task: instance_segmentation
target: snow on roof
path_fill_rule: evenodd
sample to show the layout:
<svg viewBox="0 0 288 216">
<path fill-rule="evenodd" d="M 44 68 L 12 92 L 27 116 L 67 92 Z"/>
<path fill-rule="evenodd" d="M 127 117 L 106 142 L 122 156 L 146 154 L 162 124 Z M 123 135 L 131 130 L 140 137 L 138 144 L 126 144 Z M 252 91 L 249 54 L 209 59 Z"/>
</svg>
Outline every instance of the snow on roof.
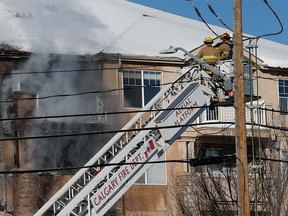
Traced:
<svg viewBox="0 0 288 216">
<path fill-rule="evenodd" d="M 94 54 L 98 52 L 127 54 L 132 55 L 161 56 L 158 52 L 171 46 L 182 47 L 185 49 L 190 50 L 201 45 L 204 38 L 208 36 L 214 37 L 214 34 L 201 22 L 123 0 L 87 0 L 83 1 L 75 0 L 1 0 L 0 5 L 0 14 L 2 21 L 0 25 L 1 32 L 0 37 L 0 42 L 11 44 L 23 51 L 40 52 L 48 52 L 57 54 Z M 263 60 L 266 65 L 273 67 L 284 67 L 288 68 L 288 46 L 267 40 L 261 39 L 259 42 L 258 57 Z M 221 35 L 226 29 L 211 25 L 214 31 Z M 183 58 L 183 53 L 172 54 L 174 55 Z"/>
</svg>

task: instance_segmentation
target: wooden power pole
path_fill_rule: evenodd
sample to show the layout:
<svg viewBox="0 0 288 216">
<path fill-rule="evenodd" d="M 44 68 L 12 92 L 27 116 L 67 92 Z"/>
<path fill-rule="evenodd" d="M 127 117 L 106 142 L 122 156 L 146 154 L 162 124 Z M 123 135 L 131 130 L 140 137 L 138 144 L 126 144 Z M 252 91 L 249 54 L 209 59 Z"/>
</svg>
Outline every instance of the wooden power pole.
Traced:
<svg viewBox="0 0 288 216">
<path fill-rule="evenodd" d="M 243 78 L 243 52 L 242 29 L 242 0 L 234 0 L 234 52 L 235 74 L 235 103 L 234 101 L 235 109 L 235 130 L 236 138 L 235 140 L 236 144 L 237 166 L 238 195 L 238 216 L 249 216 L 250 214 L 249 196 L 248 181 L 248 164 L 247 155 L 246 132 L 245 109 L 244 81 Z"/>
</svg>

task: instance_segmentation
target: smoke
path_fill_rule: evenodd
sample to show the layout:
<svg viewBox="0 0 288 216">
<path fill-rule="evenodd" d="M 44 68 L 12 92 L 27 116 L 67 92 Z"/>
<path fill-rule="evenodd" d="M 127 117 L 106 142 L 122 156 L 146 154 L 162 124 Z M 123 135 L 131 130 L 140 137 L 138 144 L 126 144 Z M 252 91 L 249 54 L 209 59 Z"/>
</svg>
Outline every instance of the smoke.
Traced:
<svg viewBox="0 0 288 216">
<path fill-rule="evenodd" d="M 112 37 L 112 35 L 107 28 L 91 11 L 87 5 L 77 0 L 24 0 L 8 0 L 0 2 L 0 7 L 3 13 L 2 18 L 7 22 L 5 25 L 1 24 L 4 28 L 0 36 L 0 41 L 10 42 L 10 43 L 19 45 L 22 49 L 36 53 L 50 53 L 75 54 L 96 53 L 103 49 L 105 43 L 105 39 Z M 106 33 L 105 38 L 99 35 L 102 30 Z"/>
<path fill-rule="evenodd" d="M 41 54 L 42 55 L 34 55 L 17 71 L 31 71 L 44 72 L 30 75 L 25 74 L 21 75 L 21 91 L 37 93 L 38 97 L 37 104 L 36 115 L 43 117 L 47 116 L 74 115 L 93 113 L 98 109 L 96 99 L 98 96 L 94 94 L 81 94 L 77 95 L 77 93 L 102 90 L 101 73 L 97 70 L 89 70 L 97 68 L 97 63 L 84 62 L 76 57 L 70 58 L 53 58 L 53 56 Z M 75 137 L 59 138 L 51 139 L 50 138 L 33 141 L 33 163 L 41 167 L 45 167 L 83 165 L 99 147 L 96 143 L 100 140 L 96 137 L 91 138 L 83 136 Z M 92 124 L 87 124 L 86 118 L 79 117 L 75 123 L 75 119 L 65 118 L 43 119 L 42 122 L 36 122 L 36 127 L 34 126 L 32 133 L 35 135 L 51 135 L 58 134 L 87 132 L 95 130 L 96 126 Z M 93 142 L 94 146 L 89 146 L 89 142 Z"/>
<path fill-rule="evenodd" d="M 97 17 L 89 7 L 92 3 L 88 4 L 78 0 L 5 0 L 0 2 L 0 12 L 6 15 L 5 19 L 10 29 L 4 28 L 0 35 L 0 40 L 17 47 L 22 51 L 30 51 L 34 54 L 26 61 L 20 61 L 16 64 L 13 72 L 20 73 L 4 77 L 1 84 L 1 99 L 7 100 L 7 96 L 13 92 L 18 91 L 36 94 L 38 98 L 34 115 L 39 117 L 63 115 L 68 115 L 104 112 L 107 108 L 96 94 L 85 94 L 73 95 L 83 92 L 103 90 L 102 77 L 102 71 L 98 70 L 100 66 L 95 63 L 80 59 L 77 55 L 94 54 L 103 49 L 113 36 L 108 27 L 99 21 Z M 27 167 L 45 168 L 82 165 L 90 159 L 109 139 L 109 135 L 96 135 L 94 136 L 79 136 L 64 138 L 53 138 L 39 139 L 27 141 L 28 151 Z M 90 122 L 83 118 L 76 121 L 72 119 L 44 119 L 31 122 L 32 127 L 24 132 L 23 136 L 40 136 L 70 133 L 75 133 L 108 130 L 105 118 L 102 122 L 97 119 Z M 11 103 L 2 106 L 2 117 L 9 117 L 7 113 Z"/>
<path fill-rule="evenodd" d="M 103 72 L 100 65 L 83 58 L 83 54 L 94 54 L 102 50 L 105 45 L 105 40 L 109 41 L 110 35 L 105 26 L 82 5 L 79 0 L 2 0 L 0 4 L 0 17 L 2 11 L 9 11 L 10 16 L 4 21 L 17 23 L 17 28 L 12 28 L 8 31 L 1 32 L 0 41 L 5 41 L 9 38 L 8 44 L 17 45 L 21 51 L 30 51 L 34 54 L 28 59 L 18 59 L 14 61 L 12 75 L 1 76 L 1 100 L 8 100 L 7 96 L 16 91 L 31 94 L 37 95 L 37 100 L 31 100 L 31 106 L 35 106 L 34 116 L 43 117 L 42 119 L 29 121 L 21 133 L 22 137 L 47 136 L 46 138 L 26 140 L 20 140 L 23 152 L 24 162 L 20 168 L 36 169 L 72 166 L 82 166 L 98 151 L 106 144 L 112 135 L 101 134 L 97 135 L 54 138 L 48 138 L 52 135 L 76 133 L 111 130 L 106 118 L 88 120 L 80 117 L 77 121 L 67 118 L 44 118 L 49 116 L 74 115 L 101 112 L 105 112 L 107 108 L 99 95 L 94 93 L 86 94 L 77 94 L 84 92 L 91 92 L 103 90 Z M 2 118 L 8 118 L 12 103 L 0 104 Z M 103 35 L 95 33 L 103 30 L 106 34 L 103 41 Z M 115 105 L 115 100 L 110 98 L 110 103 Z M 16 132 L 7 134 L 15 137 Z M 3 164 L 0 159 L 0 167 Z"/>
</svg>

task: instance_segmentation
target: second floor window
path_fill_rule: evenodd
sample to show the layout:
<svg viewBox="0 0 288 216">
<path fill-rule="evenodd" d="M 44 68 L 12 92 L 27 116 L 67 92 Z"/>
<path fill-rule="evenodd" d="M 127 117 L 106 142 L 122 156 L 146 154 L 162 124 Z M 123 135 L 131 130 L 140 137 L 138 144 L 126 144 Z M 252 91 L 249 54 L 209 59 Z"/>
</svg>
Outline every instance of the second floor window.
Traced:
<svg viewBox="0 0 288 216">
<path fill-rule="evenodd" d="M 244 80 L 244 94 L 246 95 L 250 95 L 251 91 L 253 96 L 254 95 L 253 82 L 253 80 L 251 84 L 250 80 L 249 76 L 250 77 L 249 73 L 250 75 L 250 66 L 248 65 L 244 65 L 243 69 L 244 71 L 244 73 L 247 78 L 245 79 Z"/>
<path fill-rule="evenodd" d="M 278 80 L 279 97 L 279 107 L 280 111 L 285 112 L 287 112 L 288 110 L 288 79 L 283 79 L 281 80 L 282 79 Z M 281 113 L 284 114 L 288 114 L 286 113 Z"/>
<path fill-rule="evenodd" d="M 127 107 L 132 107 L 141 108 L 145 106 L 160 90 L 161 78 L 161 72 L 155 71 L 149 71 L 129 70 L 124 70 L 123 73 L 123 77 L 124 99 L 124 106 Z"/>
</svg>

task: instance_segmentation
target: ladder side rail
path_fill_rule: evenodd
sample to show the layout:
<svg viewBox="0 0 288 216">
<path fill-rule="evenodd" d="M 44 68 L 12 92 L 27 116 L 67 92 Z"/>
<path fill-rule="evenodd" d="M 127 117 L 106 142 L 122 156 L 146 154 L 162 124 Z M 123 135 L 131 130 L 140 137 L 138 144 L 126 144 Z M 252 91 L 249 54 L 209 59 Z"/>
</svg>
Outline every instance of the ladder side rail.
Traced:
<svg viewBox="0 0 288 216">
<path fill-rule="evenodd" d="M 36 213 L 35 216 L 40 216 L 44 214 L 58 199 L 60 199 L 63 194 L 69 191 L 69 190 L 74 184 L 76 182 L 82 177 L 83 177 L 89 168 L 82 168 L 56 193 L 51 197 L 49 201 L 44 204 Z M 110 147 L 114 145 L 124 134 L 125 136 L 125 132 L 119 132 L 97 153 L 84 165 L 86 166 L 90 166 L 94 165 L 97 161 L 102 156 L 104 152 L 108 151 Z M 160 91 L 143 109 L 152 110 L 149 108 L 154 108 L 154 104 L 160 99 L 169 90 L 171 86 L 167 86 L 167 87 Z M 144 115 L 144 113 L 140 112 L 135 115 L 123 128 L 123 130 L 127 130 L 131 127 L 132 127 L 134 123 Z"/>
<path fill-rule="evenodd" d="M 196 96 L 201 98 L 203 98 L 199 101 L 199 105 L 204 105 L 202 106 L 209 105 L 210 103 L 210 96 L 213 95 L 213 92 L 209 91 L 205 88 L 201 87 L 198 83 L 196 86 L 194 82 L 190 89 L 188 85 L 186 90 L 185 85 L 183 85 L 181 90 L 178 89 L 174 94 L 178 95 L 178 93 L 182 94 L 182 92 L 186 94 L 183 95 L 186 95 L 187 90 L 193 90 L 193 93 L 188 97 L 192 98 Z M 111 207 L 118 199 L 120 197 L 127 191 L 134 182 L 132 179 L 128 179 L 130 180 L 124 184 L 123 185 L 123 189 L 118 193 L 114 196 L 109 198 L 109 202 L 102 210 L 101 208 L 101 212 L 98 212 L 97 215 L 101 216 L 106 213 L 107 210 L 111 208 Z M 161 153 L 168 149 L 174 139 L 174 137 L 171 138 L 171 143 L 170 140 L 166 140 L 166 144 L 162 147 L 162 151 Z M 196 119 L 205 109 L 201 108 L 191 116 L 190 120 Z M 158 120 L 156 118 L 164 112 L 160 112 L 155 116 L 154 120 Z M 180 131 L 176 131 L 178 137 L 183 131 L 184 130 Z M 142 173 L 139 172 L 139 176 L 135 177 L 135 181 L 137 180 Z M 161 129 L 160 132 L 161 139 L 163 139 Z M 175 101 L 176 99 L 178 96 L 175 96 Z M 147 170 L 145 169 L 142 171 L 144 172 Z M 117 170 L 116 174 L 119 171 Z M 202 94 L 198 93 L 202 92 Z M 98 211 L 94 209 L 96 212 Z"/>
<path fill-rule="evenodd" d="M 103 205 L 106 205 L 103 207 L 98 203 L 102 203 L 101 197 L 102 199 L 101 191 L 101 189 L 97 195 L 97 193 L 93 195 L 91 199 L 94 197 L 97 201 L 94 200 L 94 204 L 95 202 L 98 208 L 98 204 L 100 208 L 95 210 L 98 216 L 101 216 L 106 213 L 106 211 L 110 209 L 115 202 L 129 189 L 132 184 L 134 184 L 137 179 L 148 169 L 149 165 L 146 166 L 144 165 L 142 170 L 137 172 L 136 171 L 131 173 L 131 176 L 135 175 L 134 177 L 127 179 L 128 180 L 121 184 L 123 184 L 123 186 L 121 190 L 115 194 L 113 194 L 107 198 Z M 160 157 L 170 146 L 170 141 L 168 140 L 165 145 L 164 144 L 161 148 L 162 151 L 158 151 L 162 153 L 157 155 Z M 204 110 L 205 109 L 201 109 L 200 112 L 196 112 L 193 116 L 194 119 L 198 117 Z M 201 93 L 202 89 L 199 84 L 198 85 L 192 85 L 196 88 L 200 90 Z M 158 140 L 162 139 L 162 134 L 157 130 L 159 136 L 158 139 L 154 140 Z M 187 88 L 182 88 L 184 94 L 186 90 L 190 90 L 189 86 L 187 84 Z M 162 111 L 158 113 L 158 115 L 153 119 L 155 120 L 165 111 Z M 111 183 L 108 180 L 103 186 L 104 188 Z M 197 91 L 193 91 L 192 95 L 191 96 L 195 95 L 199 95 Z M 120 170 L 117 170 L 115 179 L 117 179 L 117 174 Z M 138 150 L 135 154 L 133 155 L 138 155 Z M 202 94 L 205 99 L 204 92 Z M 175 100 L 179 97 L 175 96 Z M 112 181 L 113 181 L 114 177 L 111 177 Z M 204 98 L 203 101 L 202 102 L 206 101 Z M 99 196 L 99 199 L 97 199 L 97 196 Z M 181 92 L 179 95 L 183 92 L 181 90 Z M 133 156 L 130 157 L 133 159 Z M 130 160 L 127 161 L 130 162 Z"/>
<path fill-rule="evenodd" d="M 124 166 L 126 167 L 121 167 L 117 173 L 115 173 L 115 176 L 114 181 L 117 177 L 118 186 L 117 184 L 118 187 L 113 190 L 116 190 L 112 192 L 112 197 L 105 200 L 104 199 L 99 208 L 95 209 L 97 216 L 101 216 L 105 214 L 117 201 L 140 177 L 142 175 L 153 165 L 151 163 L 147 164 L 141 164 L 133 166 L 133 170 L 129 169 L 129 165 Z M 149 162 L 156 161 L 159 159 L 162 154 L 160 154 L 161 148 L 156 149 L 154 152 L 150 151 L 150 154 L 145 162 Z M 127 162 L 129 163 L 137 158 L 141 158 L 140 154 L 141 155 L 143 156 L 143 150 L 140 149 L 133 154 Z M 126 179 L 123 180 L 120 186 L 119 174 L 121 177 L 121 173 L 124 169 L 125 171 L 129 170 L 129 176 L 125 177 Z M 97 194 L 94 194 L 96 195 L 91 197 L 91 202 L 93 202 L 93 197 L 94 199 L 94 203 L 97 198 Z M 109 183 L 108 181 L 107 184 L 102 187 L 106 187 L 110 184 Z"/>
<path fill-rule="evenodd" d="M 140 137 L 140 139 L 138 138 L 137 140 L 138 135 L 135 139 L 136 139 L 136 143 L 139 143 L 141 139 L 142 140 L 144 139 L 142 137 L 146 136 L 144 135 L 148 133 L 144 131 L 143 130 L 140 134 L 142 133 L 143 135 L 144 136 Z M 127 150 L 125 148 L 124 152 L 128 152 L 132 151 L 132 149 L 136 146 L 132 144 L 129 145 L 132 146 L 131 148 Z M 106 177 L 105 179 L 107 178 L 108 179 L 110 174 L 109 172 L 111 171 L 106 171 L 108 172 Z M 122 157 L 120 157 L 120 161 L 123 161 L 124 158 Z M 104 173 L 103 171 L 100 173 L 104 175 Z M 150 123 L 148 126 L 151 127 Z M 110 162 L 115 162 L 114 160 Z M 102 179 L 104 178 L 99 178 Z M 174 97 L 176 97 L 175 95 Z M 154 124 L 153 126 L 155 126 Z M 105 170 L 107 170 L 106 168 Z"/>
<path fill-rule="evenodd" d="M 125 160 L 126 156 L 127 156 L 127 152 L 130 153 L 137 143 L 141 142 L 146 134 L 151 132 L 141 131 L 140 133 L 136 135 L 135 139 L 132 140 L 131 143 L 127 144 L 130 146 L 126 146 L 120 153 L 120 154 L 115 157 L 111 162 L 112 163 L 117 163 L 122 161 Z M 69 212 L 69 207 L 71 204 L 73 208 L 76 204 L 77 206 L 77 200 L 81 200 L 82 199 L 87 195 L 83 194 L 82 193 L 82 198 L 80 194 L 79 193 L 79 197 L 76 201 L 76 199 L 73 199 L 73 202 L 69 203 L 68 205 L 64 207 L 63 211 L 61 211 L 62 215 L 63 213 L 65 214 Z M 104 178 L 108 180 L 105 182 L 109 181 L 109 179 L 113 177 L 113 173 L 110 173 L 110 169 L 105 169 L 104 167 L 103 171 L 101 171 L 99 178 L 100 180 Z M 154 127 L 155 125 L 154 121 L 148 124 L 147 127 Z M 177 98 L 178 93 L 173 97 Z M 157 114 L 161 113 L 160 114 L 164 111 L 161 111 Z M 116 170 L 113 172 L 117 172 L 117 168 Z M 94 183 L 91 185 L 95 185 L 95 183 Z M 200 87 L 198 84 L 198 88 Z M 121 153 L 123 154 L 121 157 Z M 158 115 L 154 116 L 157 117 Z M 119 158 L 119 159 L 116 158 L 120 157 Z"/>
<path fill-rule="evenodd" d="M 35 215 L 41 215 L 47 210 L 59 199 L 60 199 L 63 194 L 68 191 L 69 194 L 69 191 L 70 187 L 82 177 L 86 175 L 85 174 L 89 168 L 83 168 L 78 171 L 53 197 L 51 197 L 49 201 L 38 210 Z M 103 148 L 105 149 L 102 149 L 93 157 L 88 161 L 85 166 L 90 166 L 95 164 L 103 154 L 103 150 L 105 152 L 107 151 L 123 136 L 124 132 L 119 132 L 121 133 L 117 133 Z M 169 95 L 169 92 L 170 88 L 176 83 L 183 80 L 188 72 L 192 69 L 189 69 L 188 71 L 172 84 L 163 89 L 142 109 L 153 108 L 153 106 L 168 92 Z M 124 129 L 128 129 L 134 125 L 144 114 L 142 112 L 135 115 L 123 128 Z"/>
<path fill-rule="evenodd" d="M 46 210 L 43 208 L 47 208 L 48 209 L 53 203 L 57 203 L 57 199 L 58 200 L 62 198 L 63 200 L 63 194 L 67 193 L 67 197 L 71 197 L 71 190 L 75 191 L 75 195 L 76 195 L 78 191 L 78 194 L 80 190 L 76 190 L 74 187 L 74 186 L 78 186 L 77 184 L 80 178 L 81 181 L 82 179 L 82 177 L 87 180 L 85 176 L 86 172 L 90 169 L 88 168 L 82 168 L 80 172 L 78 171 L 72 178 L 74 177 L 75 178 L 68 181 L 58 192 L 59 195 L 60 193 L 60 196 L 56 197 L 55 196 L 57 193 L 51 198 L 50 201 L 50 206 L 48 206 L 49 203 L 47 203 L 42 207 L 43 209 L 42 211 L 38 211 L 35 215 L 42 215 Z M 100 152 L 98 158 L 102 156 L 102 155 Z M 125 133 L 124 132 L 119 135 L 125 135 Z M 62 201 L 61 203 L 61 207 L 63 207 Z M 102 171 L 101 171 L 102 173 L 104 172 Z M 91 173 L 88 174 L 91 175 Z M 85 182 L 88 183 L 88 181 Z M 69 184 L 69 185 L 67 184 L 68 182 Z M 75 197 L 74 195 L 73 197 Z"/>
<path fill-rule="evenodd" d="M 114 177 L 115 179 L 115 174 L 116 176 L 118 172 L 119 174 L 119 170 L 122 171 L 123 171 L 122 166 L 129 166 L 131 165 L 127 165 L 123 164 L 125 165 L 119 166 L 119 167 L 113 174 L 113 175 L 112 177 L 111 175 L 109 180 L 111 180 L 112 178 L 112 182 Z M 126 157 L 123 158 L 126 158 L 127 156 L 127 159 L 125 162 L 129 161 L 132 157 L 133 160 L 133 156 L 139 157 L 140 156 L 136 154 L 138 154 L 137 151 L 134 151 L 134 153 L 130 155 L 129 156 L 130 152 L 126 155 Z M 110 181 L 106 181 L 105 184 L 103 184 L 99 190 L 101 193 L 101 189 L 103 194 L 103 190 L 105 190 L 105 185 Z M 66 214 L 70 212 L 68 211 L 66 212 L 62 211 L 61 210 L 61 215 L 64 214 Z M 150 133 L 148 138 L 146 138 L 147 140 L 151 138 L 152 137 L 152 133 Z M 140 148 L 144 146 L 144 147 L 147 152 L 147 148 L 144 143 Z M 91 209 L 90 211 L 95 211 L 94 207 L 93 210 Z M 92 207 L 91 203 L 89 202 L 88 202 L 91 206 Z M 88 196 L 88 198 L 89 198 L 90 193 Z M 90 195 L 92 196 L 94 195 L 92 194 Z M 136 181 L 138 179 L 137 177 Z M 111 200 L 111 198 L 108 199 Z M 82 214 L 82 212 L 79 213 Z M 89 200 L 91 199 L 89 199 L 87 199 Z M 97 192 L 98 194 L 98 191 Z M 98 216 L 98 213 L 97 214 Z"/>
<path fill-rule="evenodd" d="M 99 188 L 95 190 L 100 182 L 104 180 L 106 182 L 109 180 L 118 169 L 114 171 L 114 173 L 110 172 L 114 169 L 118 167 L 118 165 L 114 165 L 112 166 L 103 167 L 103 168 L 100 173 L 96 175 L 96 177 L 91 180 L 80 192 L 76 194 L 74 198 L 63 207 L 58 213 L 60 215 L 65 215 L 69 214 L 78 203 L 85 199 L 86 196 L 92 191 L 97 192 Z M 129 144 L 124 147 L 124 149 L 111 160 L 110 163 L 114 164 L 121 163 L 123 160 L 125 163 L 128 154 L 129 154 L 137 144 L 145 139 L 147 134 L 151 133 L 151 131 L 140 131 L 136 136 Z M 146 127 L 152 127 L 152 123 L 154 127 L 154 122 L 149 123 Z M 100 188 L 104 185 L 106 184 L 104 183 Z"/>
</svg>

